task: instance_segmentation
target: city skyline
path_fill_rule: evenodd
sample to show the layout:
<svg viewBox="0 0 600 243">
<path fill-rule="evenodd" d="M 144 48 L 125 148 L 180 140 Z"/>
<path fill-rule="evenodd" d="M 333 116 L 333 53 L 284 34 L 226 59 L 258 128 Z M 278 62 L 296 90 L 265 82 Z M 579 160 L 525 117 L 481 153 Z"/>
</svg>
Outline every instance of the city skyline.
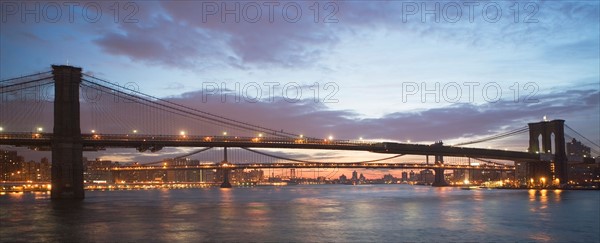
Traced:
<svg viewBox="0 0 600 243">
<path fill-rule="evenodd" d="M 471 242 L 598 242 L 600 237 L 600 1 L 580 0 L 528 1 L 296 0 L 135 0 L 129 1 L 111 0 L 0 0 L 0 241 L 101 242 Z"/>
</svg>

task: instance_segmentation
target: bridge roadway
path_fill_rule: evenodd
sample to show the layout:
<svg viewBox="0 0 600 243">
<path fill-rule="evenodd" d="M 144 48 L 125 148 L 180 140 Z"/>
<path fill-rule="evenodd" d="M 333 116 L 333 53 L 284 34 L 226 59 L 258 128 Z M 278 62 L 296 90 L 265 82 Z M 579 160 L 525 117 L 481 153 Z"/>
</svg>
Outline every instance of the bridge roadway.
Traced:
<svg viewBox="0 0 600 243">
<path fill-rule="evenodd" d="M 224 136 L 153 135 L 131 134 L 82 134 L 82 143 L 85 151 L 92 151 L 103 150 L 107 148 L 135 148 L 141 151 L 157 151 L 165 147 L 236 147 L 259 148 L 306 149 L 363 151 L 378 153 L 422 155 L 435 155 L 518 161 L 540 161 L 540 155 L 531 153 L 491 149 L 472 148 L 434 145 L 409 144 L 403 143 L 342 140 L 334 140 L 307 138 L 248 137 Z M 42 150 L 49 150 L 51 145 L 52 133 L 8 133 L 0 133 L 0 145 L 26 146 Z"/>
<path fill-rule="evenodd" d="M 280 168 L 284 169 L 291 168 L 300 169 L 304 168 L 308 169 L 313 168 L 339 168 L 362 169 L 447 169 L 458 169 L 481 170 L 508 171 L 514 171 L 514 166 L 507 165 L 503 166 L 496 166 L 482 165 L 478 166 L 443 164 L 439 165 L 419 163 L 239 163 L 230 163 L 222 164 L 210 163 L 212 164 L 190 165 L 144 166 L 145 165 L 123 166 L 110 168 L 113 171 L 147 171 L 170 170 L 184 170 L 207 169 L 229 169 L 233 170 L 238 169 L 275 169 Z"/>
</svg>

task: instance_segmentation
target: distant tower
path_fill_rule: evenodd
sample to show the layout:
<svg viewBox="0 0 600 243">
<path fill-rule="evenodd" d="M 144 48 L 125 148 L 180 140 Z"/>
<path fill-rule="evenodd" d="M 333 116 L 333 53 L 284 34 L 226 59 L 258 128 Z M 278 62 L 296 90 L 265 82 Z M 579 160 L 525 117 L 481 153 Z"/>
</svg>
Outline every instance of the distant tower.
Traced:
<svg viewBox="0 0 600 243">
<path fill-rule="evenodd" d="M 542 154 L 553 154 L 553 158 L 551 162 L 554 166 L 554 175 L 556 179 L 559 179 L 560 183 L 567 183 L 568 179 L 568 171 L 567 158 L 565 149 L 564 120 L 555 120 L 549 121 L 545 120 L 537 123 L 529 123 L 529 147 L 528 151 L 531 153 Z"/>
</svg>

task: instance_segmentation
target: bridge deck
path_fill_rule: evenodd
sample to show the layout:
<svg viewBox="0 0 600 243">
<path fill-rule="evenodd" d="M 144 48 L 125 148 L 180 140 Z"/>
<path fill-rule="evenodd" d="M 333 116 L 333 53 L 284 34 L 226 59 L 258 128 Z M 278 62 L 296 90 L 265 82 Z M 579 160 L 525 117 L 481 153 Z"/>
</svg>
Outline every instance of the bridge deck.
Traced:
<svg viewBox="0 0 600 243">
<path fill-rule="evenodd" d="M 376 142 L 341 140 L 325 140 L 306 138 L 269 138 L 222 136 L 183 136 L 112 134 L 101 135 L 97 134 L 82 134 L 82 142 L 85 150 L 101 150 L 107 148 L 131 148 L 155 150 L 159 150 L 165 147 L 237 147 L 260 148 L 305 149 L 364 151 L 378 153 L 424 155 L 436 155 L 506 160 L 521 161 L 540 161 L 539 155 L 530 153 L 492 149 L 469 148 L 463 147 L 425 145 L 387 142 Z M 52 133 L 1 133 L 0 138 L 0 145 L 28 146 L 42 149 L 51 147 Z"/>
<path fill-rule="evenodd" d="M 209 164 L 181 166 L 130 166 L 114 167 L 110 170 L 117 171 L 137 171 L 160 170 L 186 170 L 209 169 L 260 169 L 283 168 L 293 168 L 300 169 L 304 168 L 308 169 L 313 168 L 335 168 L 378 169 L 454 169 L 485 170 L 506 171 L 510 171 L 514 170 L 514 166 L 488 166 L 484 165 L 480 166 L 456 165 L 451 165 L 447 164 L 441 165 L 437 165 L 417 163 L 263 163 L 241 164 L 229 163 L 225 165 L 219 164 Z"/>
</svg>

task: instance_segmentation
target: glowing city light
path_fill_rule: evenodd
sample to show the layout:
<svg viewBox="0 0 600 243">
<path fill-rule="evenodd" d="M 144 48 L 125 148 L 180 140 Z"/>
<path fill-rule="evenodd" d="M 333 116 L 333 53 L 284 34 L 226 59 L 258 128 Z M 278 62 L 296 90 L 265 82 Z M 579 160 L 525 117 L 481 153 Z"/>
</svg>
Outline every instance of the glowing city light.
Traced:
<svg viewBox="0 0 600 243">
<path fill-rule="evenodd" d="M 137 133 L 139 131 L 137 130 L 133 130 L 133 133 Z"/>
<path fill-rule="evenodd" d="M 38 132 L 42 132 L 43 130 L 43 128 L 42 127 L 38 127 L 37 130 Z"/>
<path fill-rule="evenodd" d="M 227 132 L 223 132 L 223 135 L 226 136 L 227 134 Z"/>
</svg>

